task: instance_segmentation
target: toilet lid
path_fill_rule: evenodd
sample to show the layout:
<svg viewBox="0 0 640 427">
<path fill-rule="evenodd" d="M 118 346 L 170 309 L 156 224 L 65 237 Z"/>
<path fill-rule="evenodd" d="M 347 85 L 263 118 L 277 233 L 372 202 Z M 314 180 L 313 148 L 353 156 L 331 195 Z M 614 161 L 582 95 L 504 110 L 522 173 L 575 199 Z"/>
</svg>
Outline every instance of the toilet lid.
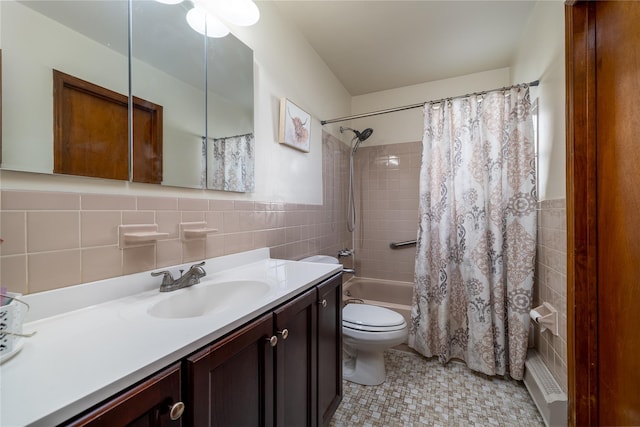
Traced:
<svg viewBox="0 0 640 427">
<path fill-rule="evenodd" d="M 397 330 L 405 327 L 406 323 L 404 317 L 397 312 L 383 307 L 365 304 L 348 304 L 343 309 L 343 326 L 355 329 L 363 330 L 380 331 Z"/>
</svg>

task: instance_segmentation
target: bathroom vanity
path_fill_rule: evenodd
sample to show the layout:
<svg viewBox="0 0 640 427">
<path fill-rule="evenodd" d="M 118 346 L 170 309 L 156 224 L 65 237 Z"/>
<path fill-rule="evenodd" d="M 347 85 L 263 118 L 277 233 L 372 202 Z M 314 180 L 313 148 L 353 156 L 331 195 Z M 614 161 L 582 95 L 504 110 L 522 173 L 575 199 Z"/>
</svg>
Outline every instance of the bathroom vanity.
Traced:
<svg viewBox="0 0 640 427">
<path fill-rule="evenodd" d="M 0 366 L 2 394 L 0 425 L 193 426 L 263 425 L 320 426 L 328 424 L 342 397 L 341 328 L 341 295 L 342 275 L 340 265 L 316 264 L 270 259 L 267 248 L 240 254 L 206 260 L 206 275 L 198 285 L 160 295 L 157 280 L 147 272 L 51 292 L 49 296 L 37 294 L 25 297 L 36 316 L 44 315 L 25 324 L 25 332 L 38 331 L 15 356 Z M 102 294 L 117 295 L 128 290 L 133 293 L 95 304 Z M 61 303 L 63 311 L 55 312 L 50 303 Z"/>
</svg>

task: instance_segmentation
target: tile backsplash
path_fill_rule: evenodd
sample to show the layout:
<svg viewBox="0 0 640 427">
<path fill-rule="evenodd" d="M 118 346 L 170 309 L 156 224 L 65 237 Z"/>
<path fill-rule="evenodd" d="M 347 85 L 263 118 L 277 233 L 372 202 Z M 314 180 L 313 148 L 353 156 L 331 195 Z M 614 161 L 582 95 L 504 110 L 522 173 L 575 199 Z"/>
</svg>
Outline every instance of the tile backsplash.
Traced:
<svg viewBox="0 0 640 427">
<path fill-rule="evenodd" d="M 348 147 L 333 137 L 323 132 L 323 173 L 324 199 L 322 205 L 267 202 L 85 193 L 2 190 L 0 235 L 4 241 L 0 246 L 0 283 L 13 292 L 32 293 L 214 257 L 269 246 L 273 258 L 295 259 L 314 254 L 336 254 L 338 250 L 350 245 L 350 237 L 346 230 L 344 218 L 344 173 L 334 174 L 346 165 Z M 158 231 L 169 235 L 153 244 L 119 249 L 118 226 L 125 224 L 158 224 Z M 219 230 L 205 238 L 183 241 L 178 234 L 180 222 L 203 222 L 209 227 Z"/>
</svg>

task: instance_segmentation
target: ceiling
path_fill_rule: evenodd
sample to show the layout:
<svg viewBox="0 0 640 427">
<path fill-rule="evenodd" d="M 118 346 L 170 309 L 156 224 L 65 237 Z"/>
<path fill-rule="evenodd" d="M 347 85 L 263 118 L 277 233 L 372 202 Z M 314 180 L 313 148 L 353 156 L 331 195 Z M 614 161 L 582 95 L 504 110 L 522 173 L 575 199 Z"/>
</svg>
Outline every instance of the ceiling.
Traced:
<svg viewBox="0 0 640 427">
<path fill-rule="evenodd" d="M 286 18 L 292 21 L 348 91 L 353 96 L 505 67 L 509 67 L 521 33 L 536 1 L 527 0 L 475 1 L 452 0 L 448 1 L 359 0 L 273 0 Z"/>
</svg>

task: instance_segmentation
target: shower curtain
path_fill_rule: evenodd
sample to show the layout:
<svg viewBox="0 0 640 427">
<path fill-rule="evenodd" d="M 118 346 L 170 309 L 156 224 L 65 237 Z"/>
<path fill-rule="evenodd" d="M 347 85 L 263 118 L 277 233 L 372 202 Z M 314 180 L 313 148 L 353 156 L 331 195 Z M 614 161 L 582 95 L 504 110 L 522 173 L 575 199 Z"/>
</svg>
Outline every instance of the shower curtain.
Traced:
<svg viewBox="0 0 640 427">
<path fill-rule="evenodd" d="M 424 110 L 423 152 L 420 185 L 419 223 L 413 303 L 408 345 L 428 357 L 437 356 L 443 364 L 453 358 L 462 359 L 472 369 L 488 375 L 509 375 L 516 379 L 522 379 L 526 354 L 536 250 L 536 180 L 534 143 L 529 90 L 527 85 L 487 93 L 426 104 Z"/>
<path fill-rule="evenodd" d="M 254 169 L 254 135 L 252 133 L 242 135 L 220 138 L 214 138 L 211 144 L 207 144 L 206 162 L 207 166 L 207 184 L 206 188 L 210 189 L 239 192 L 250 192 L 254 191 L 255 184 Z"/>
</svg>

